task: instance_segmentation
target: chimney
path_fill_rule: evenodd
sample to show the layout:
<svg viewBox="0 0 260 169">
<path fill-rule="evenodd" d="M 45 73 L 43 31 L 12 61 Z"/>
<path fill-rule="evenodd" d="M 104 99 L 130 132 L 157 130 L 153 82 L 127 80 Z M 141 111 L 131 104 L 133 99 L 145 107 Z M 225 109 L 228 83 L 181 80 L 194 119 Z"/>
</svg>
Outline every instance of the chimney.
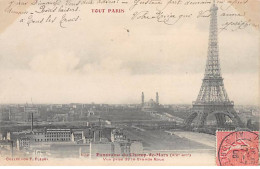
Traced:
<svg viewBox="0 0 260 169">
<path fill-rule="evenodd" d="M 157 91 L 156 94 L 156 102 L 159 106 L 159 95 Z"/>
<path fill-rule="evenodd" d="M 142 105 L 144 105 L 144 93 L 142 91 L 141 101 L 142 99 Z"/>
<path fill-rule="evenodd" d="M 31 113 L 31 130 L 33 133 L 33 113 Z"/>
</svg>

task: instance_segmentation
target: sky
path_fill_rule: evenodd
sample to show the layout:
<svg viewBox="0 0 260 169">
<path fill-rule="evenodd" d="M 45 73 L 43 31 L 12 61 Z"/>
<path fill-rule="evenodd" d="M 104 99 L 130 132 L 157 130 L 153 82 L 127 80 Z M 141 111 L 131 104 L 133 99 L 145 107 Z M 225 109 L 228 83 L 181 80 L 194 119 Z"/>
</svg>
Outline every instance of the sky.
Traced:
<svg viewBox="0 0 260 169">
<path fill-rule="evenodd" d="M 176 24 L 171 26 L 151 20 L 131 20 L 131 11 L 121 14 L 92 14 L 89 7 L 83 7 L 80 13 L 81 17 L 80 21 L 65 28 L 61 28 L 56 24 L 34 25 L 29 26 L 16 22 L 0 33 L 0 103 L 27 103 L 32 99 L 34 103 L 101 103 L 118 104 L 141 103 L 141 92 L 145 92 L 145 101 L 151 98 L 155 99 L 155 93 L 159 92 L 161 104 L 190 104 L 196 99 L 203 79 L 207 55 L 207 51 L 209 23 L 209 18 L 183 20 Z M 259 33 L 253 26 L 246 29 L 235 31 L 224 31 L 219 34 L 220 62 L 226 90 L 230 98 L 235 104 L 250 105 L 258 104 L 259 96 L 258 78 L 259 56 Z M 209 8 L 209 4 L 198 8 L 194 7 L 190 9 L 196 11 Z M 219 26 L 225 22 L 225 18 L 219 16 Z M 234 8 L 230 8 L 231 12 L 235 12 Z M 174 11 L 174 6 L 169 9 Z"/>
</svg>

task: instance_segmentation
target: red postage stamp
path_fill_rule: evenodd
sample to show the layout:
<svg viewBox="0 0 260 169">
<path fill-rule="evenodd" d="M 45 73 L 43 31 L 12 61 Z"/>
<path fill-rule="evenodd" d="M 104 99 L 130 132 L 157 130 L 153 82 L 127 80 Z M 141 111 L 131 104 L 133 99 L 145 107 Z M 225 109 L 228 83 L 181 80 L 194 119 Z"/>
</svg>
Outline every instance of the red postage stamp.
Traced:
<svg viewBox="0 0 260 169">
<path fill-rule="evenodd" d="M 217 131 L 216 135 L 217 139 L 217 165 L 220 166 L 254 166 L 258 165 L 259 159 L 259 151 L 258 144 L 259 136 L 259 132 L 243 131 Z"/>
</svg>

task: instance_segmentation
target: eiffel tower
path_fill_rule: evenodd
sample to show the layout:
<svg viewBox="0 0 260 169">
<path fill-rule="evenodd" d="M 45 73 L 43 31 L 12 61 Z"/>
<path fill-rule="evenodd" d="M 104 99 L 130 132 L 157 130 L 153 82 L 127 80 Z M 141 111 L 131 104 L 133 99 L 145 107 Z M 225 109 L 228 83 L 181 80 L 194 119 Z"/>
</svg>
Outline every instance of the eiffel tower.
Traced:
<svg viewBox="0 0 260 169">
<path fill-rule="evenodd" d="M 209 39 L 207 59 L 206 67 L 203 82 L 198 96 L 192 107 L 190 116 L 183 122 L 186 127 L 191 127 L 191 124 L 195 128 L 203 128 L 208 116 L 211 115 L 215 116 L 218 127 L 223 128 L 227 127 L 227 120 L 231 120 L 233 125 L 237 127 L 243 127 L 243 124 L 236 112 L 234 108 L 234 102 L 229 100 L 227 93 L 224 87 L 223 79 L 221 73 L 219 58 L 218 35 L 217 14 L 218 8 L 215 3 L 215 0 L 213 0 L 212 5 L 210 11 L 211 14 L 210 19 L 210 26 Z"/>
</svg>

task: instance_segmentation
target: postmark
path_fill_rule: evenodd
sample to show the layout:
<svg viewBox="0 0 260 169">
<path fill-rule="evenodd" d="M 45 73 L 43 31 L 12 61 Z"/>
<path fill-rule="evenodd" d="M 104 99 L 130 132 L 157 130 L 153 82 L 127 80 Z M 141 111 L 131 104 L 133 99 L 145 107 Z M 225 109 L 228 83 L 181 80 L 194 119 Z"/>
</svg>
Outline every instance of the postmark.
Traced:
<svg viewBox="0 0 260 169">
<path fill-rule="evenodd" d="M 259 132 L 255 131 L 256 132 L 248 131 L 217 131 L 216 135 L 217 139 L 217 165 L 222 166 L 254 166 L 258 165 L 259 159 L 259 148 L 258 144 L 259 136 Z"/>
</svg>

